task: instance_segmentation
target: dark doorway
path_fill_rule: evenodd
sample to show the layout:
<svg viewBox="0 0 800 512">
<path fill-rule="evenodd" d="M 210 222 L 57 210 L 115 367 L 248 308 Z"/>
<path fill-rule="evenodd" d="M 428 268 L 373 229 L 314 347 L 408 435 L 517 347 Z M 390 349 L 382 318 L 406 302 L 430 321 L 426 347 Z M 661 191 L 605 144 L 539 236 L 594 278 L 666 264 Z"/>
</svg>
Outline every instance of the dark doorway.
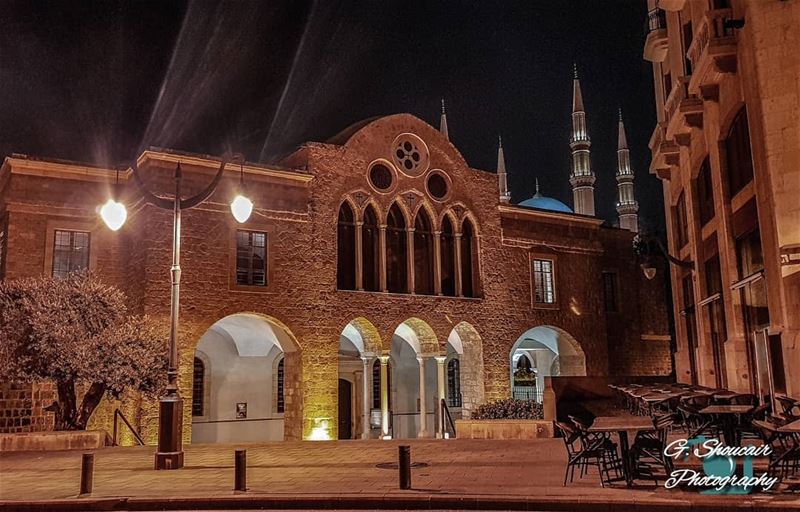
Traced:
<svg viewBox="0 0 800 512">
<path fill-rule="evenodd" d="M 338 439 L 352 439 L 352 385 L 349 381 L 342 379 L 338 379 Z"/>
</svg>

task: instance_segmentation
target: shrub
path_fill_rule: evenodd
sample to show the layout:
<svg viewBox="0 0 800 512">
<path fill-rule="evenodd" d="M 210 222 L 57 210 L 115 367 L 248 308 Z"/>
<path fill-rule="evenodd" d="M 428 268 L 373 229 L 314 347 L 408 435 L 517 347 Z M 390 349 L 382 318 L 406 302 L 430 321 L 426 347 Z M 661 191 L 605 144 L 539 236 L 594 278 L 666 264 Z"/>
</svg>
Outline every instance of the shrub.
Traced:
<svg viewBox="0 0 800 512">
<path fill-rule="evenodd" d="M 478 420 L 501 419 L 543 419 L 543 411 L 542 404 L 534 401 L 510 399 L 503 399 L 483 404 L 477 408 L 471 417 Z"/>
</svg>

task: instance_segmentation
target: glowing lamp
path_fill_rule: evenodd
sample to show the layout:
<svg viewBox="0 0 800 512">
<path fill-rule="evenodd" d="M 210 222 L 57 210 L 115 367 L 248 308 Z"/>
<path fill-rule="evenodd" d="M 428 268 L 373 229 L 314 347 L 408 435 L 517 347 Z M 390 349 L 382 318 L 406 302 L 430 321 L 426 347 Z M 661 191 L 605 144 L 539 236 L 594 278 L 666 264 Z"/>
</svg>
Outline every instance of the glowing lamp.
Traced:
<svg viewBox="0 0 800 512">
<path fill-rule="evenodd" d="M 656 275 L 657 269 L 653 266 L 646 263 L 644 263 L 640 265 L 645 276 L 648 280 L 653 280 Z"/>
<path fill-rule="evenodd" d="M 127 218 L 127 212 L 125 206 L 120 202 L 115 201 L 112 197 L 100 208 L 100 215 L 105 224 L 113 231 L 119 230 L 125 222 Z"/>
<path fill-rule="evenodd" d="M 246 222 L 249 218 L 253 209 L 253 203 L 248 198 L 240 194 L 235 197 L 230 206 L 234 218 L 240 223 Z"/>
</svg>

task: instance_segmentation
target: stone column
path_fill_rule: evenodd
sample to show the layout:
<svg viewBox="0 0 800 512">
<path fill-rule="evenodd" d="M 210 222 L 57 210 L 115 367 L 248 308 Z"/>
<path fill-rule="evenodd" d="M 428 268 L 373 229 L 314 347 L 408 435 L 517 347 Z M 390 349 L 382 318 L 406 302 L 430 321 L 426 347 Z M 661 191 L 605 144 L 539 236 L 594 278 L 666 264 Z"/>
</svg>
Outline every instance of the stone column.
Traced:
<svg viewBox="0 0 800 512">
<path fill-rule="evenodd" d="M 362 411 L 362 428 L 361 439 L 369 439 L 370 425 L 369 417 L 371 408 L 370 393 L 371 377 L 372 373 L 370 367 L 370 357 L 362 356 L 363 367 L 362 390 L 362 400 L 363 404 Z"/>
<path fill-rule="evenodd" d="M 386 232 L 387 226 L 383 223 L 379 228 L 379 286 L 381 291 L 385 293 L 388 292 L 387 283 L 387 249 Z"/>
<path fill-rule="evenodd" d="M 437 295 L 442 295 L 441 276 L 441 232 L 436 230 L 433 234 L 434 246 L 434 293 Z"/>
<path fill-rule="evenodd" d="M 415 293 L 415 286 L 414 243 L 414 234 L 415 230 L 413 227 L 407 229 L 407 259 L 406 263 L 407 271 L 407 291 L 410 295 Z"/>
<path fill-rule="evenodd" d="M 436 436 L 438 438 L 444 438 L 445 424 L 444 411 L 440 401 L 445 399 L 445 366 L 446 356 L 437 356 L 435 357 L 437 364 L 437 394 L 436 411 L 438 411 L 437 418 L 438 420 Z"/>
<path fill-rule="evenodd" d="M 389 432 L 389 408 L 388 369 L 389 355 L 380 355 L 380 370 L 381 414 L 381 433 L 383 439 L 391 439 Z"/>
<path fill-rule="evenodd" d="M 356 222 L 355 241 L 355 286 L 356 290 L 363 291 L 363 253 L 362 232 L 363 222 Z"/>
<path fill-rule="evenodd" d="M 461 234 L 457 232 L 454 236 L 455 269 L 454 268 L 455 280 L 455 295 L 458 297 L 462 297 L 462 286 L 461 263 Z"/>
<path fill-rule="evenodd" d="M 418 355 L 417 360 L 419 364 L 419 383 L 420 407 L 419 405 L 420 413 L 420 422 L 417 437 L 422 438 L 427 436 L 426 420 L 427 418 L 425 394 L 425 358 Z"/>
</svg>

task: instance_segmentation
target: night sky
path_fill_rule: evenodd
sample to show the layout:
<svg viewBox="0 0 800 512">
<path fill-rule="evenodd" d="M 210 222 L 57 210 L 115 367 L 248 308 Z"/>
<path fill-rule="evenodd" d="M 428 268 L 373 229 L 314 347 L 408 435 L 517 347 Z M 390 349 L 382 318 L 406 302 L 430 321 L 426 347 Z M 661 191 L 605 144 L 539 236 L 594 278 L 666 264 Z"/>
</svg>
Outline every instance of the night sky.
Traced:
<svg viewBox="0 0 800 512">
<path fill-rule="evenodd" d="M 251 161 L 274 162 L 306 140 L 324 141 L 359 119 L 406 111 L 438 126 L 441 97 L 446 99 L 451 139 L 472 167 L 495 171 L 497 135 L 502 134 L 514 203 L 532 196 L 537 176 L 543 193 L 572 205 L 568 174 L 573 60 L 579 68 L 592 145 L 592 164 L 597 177 L 598 215 L 615 222 L 617 110 L 621 106 L 626 123 L 642 223 L 654 227 L 664 222 L 659 181 L 648 174 L 649 154 L 647 142 L 655 124 L 651 64 L 642 59 L 647 2 L 634 0 L 371 2 L 300 1 L 218 2 L 69 2 L 0 0 L 0 156 L 12 152 L 124 166 L 146 147 L 157 146 L 210 154 L 240 151 Z"/>
</svg>

